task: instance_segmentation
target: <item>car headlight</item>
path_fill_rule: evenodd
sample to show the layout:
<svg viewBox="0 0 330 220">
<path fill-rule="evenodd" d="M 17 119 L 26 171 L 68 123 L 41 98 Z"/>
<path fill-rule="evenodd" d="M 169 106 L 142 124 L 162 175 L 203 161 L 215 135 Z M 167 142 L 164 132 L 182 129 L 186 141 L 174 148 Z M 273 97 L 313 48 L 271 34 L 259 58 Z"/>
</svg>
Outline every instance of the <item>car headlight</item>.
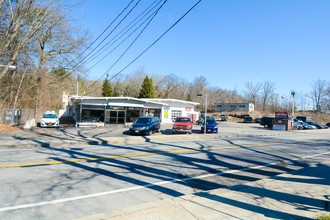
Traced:
<svg viewBox="0 0 330 220">
<path fill-rule="evenodd" d="M 147 126 L 143 126 L 142 129 L 145 130 L 149 129 L 149 127 Z"/>
</svg>

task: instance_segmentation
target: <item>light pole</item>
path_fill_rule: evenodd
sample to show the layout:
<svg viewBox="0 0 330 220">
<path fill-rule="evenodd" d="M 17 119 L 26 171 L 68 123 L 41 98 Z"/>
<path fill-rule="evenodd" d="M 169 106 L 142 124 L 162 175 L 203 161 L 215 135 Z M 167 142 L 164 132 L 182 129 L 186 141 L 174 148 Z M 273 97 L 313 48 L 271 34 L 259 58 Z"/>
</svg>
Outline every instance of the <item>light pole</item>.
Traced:
<svg viewBox="0 0 330 220">
<path fill-rule="evenodd" d="M 285 109 L 284 106 L 284 102 L 285 96 L 281 96 L 282 99 L 281 106 L 283 112 L 283 109 Z"/>
<path fill-rule="evenodd" d="M 291 122 L 292 120 L 292 126 L 293 124 L 294 112 L 294 108 L 295 102 L 294 101 L 295 91 L 291 91 L 292 99 L 292 117 Z"/>
<path fill-rule="evenodd" d="M 206 128 L 207 114 L 207 94 L 203 94 L 200 93 L 196 95 L 199 96 L 205 96 L 205 115 L 204 118 L 205 116 L 204 121 L 204 134 L 206 134 Z"/>
</svg>

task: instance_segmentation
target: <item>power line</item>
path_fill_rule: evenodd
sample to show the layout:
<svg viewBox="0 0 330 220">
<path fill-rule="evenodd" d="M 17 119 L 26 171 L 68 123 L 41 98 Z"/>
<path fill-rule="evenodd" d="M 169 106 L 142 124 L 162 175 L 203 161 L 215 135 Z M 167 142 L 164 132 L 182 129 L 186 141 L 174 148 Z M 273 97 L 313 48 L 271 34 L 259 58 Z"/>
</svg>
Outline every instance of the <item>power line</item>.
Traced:
<svg viewBox="0 0 330 220">
<path fill-rule="evenodd" d="M 108 56 L 115 50 L 120 46 L 131 36 L 144 24 L 156 13 L 154 11 L 153 14 L 152 14 L 148 17 L 136 28 L 126 37 L 116 46 L 92 66 L 87 70 L 83 73 L 86 73 L 94 67 Z M 151 9 L 142 17 L 137 21 L 127 30 L 111 44 L 106 48 L 102 52 L 106 51 L 108 49 L 115 43 L 119 40 L 127 33 L 147 15 L 151 12 L 153 11 L 153 10 L 158 4 Z M 116 37 L 126 29 L 127 29 L 128 26 L 119 33 Z M 101 54 L 100 54 L 96 56 L 93 60 Z M 132 22 L 128 25 L 130 25 L 134 22 Z M 156 11 L 160 9 L 158 7 L 158 9 Z M 144 10 L 143 14 L 145 12 Z M 112 41 L 108 42 L 109 43 Z"/>
<path fill-rule="evenodd" d="M 119 61 L 127 52 L 132 46 L 141 35 L 144 31 L 149 25 L 154 18 L 167 1 L 168 0 L 165 0 L 162 5 L 158 8 L 156 12 L 154 12 L 154 14 L 149 17 L 151 17 L 147 24 L 145 26 L 136 37 L 126 49 L 121 55 L 112 65 L 102 76 L 91 85 L 89 86 L 91 87 L 104 77 L 104 76 L 108 74 L 108 73 Z"/>
<path fill-rule="evenodd" d="M 159 37 L 143 51 L 134 59 L 129 63 L 121 70 L 108 80 L 110 81 L 116 77 L 129 67 L 131 65 L 145 53 L 153 46 L 163 37 L 173 28 L 188 14 L 203 0 L 199 0 L 186 12 L 170 27 Z M 96 81 L 90 86 L 88 87 L 91 87 L 92 86 L 102 78 L 104 77 L 104 76 L 107 72 L 104 74 Z"/>
<path fill-rule="evenodd" d="M 82 60 L 78 62 L 79 63 L 74 66 L 75 67 L 76 67 L 81 63 L 91 54 L 108 38 L 117 28 L 127 17 L 137 6 L 141 0 L 138 0 L 137 2 L 121 20 L 110 32 L 96 47 L 85 56 Z"/>
<path fill-rule="evenodd" d="M 76 57 L 75 58 L 74 60 L 78 59 L 82 54 L 83 54 L 101 37 L 112 25 L 126 10 L 134 1 L 135 0 L 131 0 L 128 4 L 116 17 L 103 31 L 90 45 L 86 48 Z M 87 54 L 86 56 L 88 56 Z"/>
<path fill-rule="evenodd" d="M 71 75 L 71 72 L 72 72 L 78 69 L 78 67 L 81 67 L 80 63 L 81 63 L 93 52 L 107 39 L 110 35 L 127 17 L 136 7 L 139 3 L 142 0 L 138 0 L 137 2 L 124 17 L 120 21 L 102 41 L 90 52 L 81 60 L 77 63 L 71 68 L 68 70 L 72 71 L 70 72 L 69 72 L 60 79 L 61 80 Z M 122 11 L 109 26 L 111 26 L 124 12 L 135 0 L 132 0 Z M 68 69 L 67 67 L 66 69 Z"/>
<path fill-rule="evenodd" d="M 147 8 L 131 22 L 122 30 L 101 48 L 96 52 L 95 53 L 95 54 L 85 61 L 86 63 L 90 62 L 94 60 L 116 43 L 119 40 L 124 36 L 135 26 L 144 18 L 156 8 L 158 4 L 159 4 L 164 0 L 159 1 L 155 6 L 154 4 L 159 0 L 156 0 Z M 150 18 L 150 16 L 146 19 L 136 28 L 123 40 L 109 52 L 105 55 L 92 66 L 87 70 L 83 73 L 86 73 L 91 69 L 94 67 L 108 56 L 123 43 L 133 34 Z M 136 21 L 139 17 L 140 19 Z M 153 6 L 152 8 L 150 7 Z"/>
</svg>

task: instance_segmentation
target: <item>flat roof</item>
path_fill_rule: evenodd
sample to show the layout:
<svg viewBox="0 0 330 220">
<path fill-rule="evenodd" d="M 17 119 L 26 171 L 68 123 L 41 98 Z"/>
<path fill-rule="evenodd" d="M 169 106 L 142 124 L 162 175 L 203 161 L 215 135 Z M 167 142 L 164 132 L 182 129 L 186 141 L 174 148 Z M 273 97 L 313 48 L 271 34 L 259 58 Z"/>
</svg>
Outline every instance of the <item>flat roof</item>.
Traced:
<svg viewBox="0 0 330 220">
<path fill-rule="evenodd" d="M 101 100 L 107 101 L 107 102 L 112 100 L 117 101 L 134 101 L 138 102 L 154 104 L 164 106 L 168 106 L 168 104 L 160 102 L 157 102 L 157 100 L 152 100 L 135 98 L 131 97 L 101 97 L 83 96 L 72 96 L 73 102 L 88 100 L 90 101 L 95 100 L 103 101 Z"/>
<path fill-rule="evenodd" d="M 188 104 L 194 105 L 198 105 L 201 103 L 195 102 L 182 100 L 174 99 L 168 99 L 156 98 L 152 98 L 148 99 L 146 98 L 141 99 L 143 100 L 147 100 L 159 102 L 161 103 L 166 102 L 170 102 Z"/>
</svg>

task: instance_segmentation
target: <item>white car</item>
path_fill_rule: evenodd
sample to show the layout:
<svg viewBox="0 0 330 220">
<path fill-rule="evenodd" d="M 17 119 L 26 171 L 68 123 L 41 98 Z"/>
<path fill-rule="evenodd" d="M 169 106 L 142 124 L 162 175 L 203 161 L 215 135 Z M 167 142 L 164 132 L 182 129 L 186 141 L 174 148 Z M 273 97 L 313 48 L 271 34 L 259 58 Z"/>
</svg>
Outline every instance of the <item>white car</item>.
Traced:
<svg viewBox="0 0 330 220">
<path fill-rule="evenodd" d="M 42 127 L 59 127 L 59 119 L 55 112 L 53 111 L 48 111 L 46 112 L 45 112 L 41 120 L 40 125 Z"/>
</svg>

